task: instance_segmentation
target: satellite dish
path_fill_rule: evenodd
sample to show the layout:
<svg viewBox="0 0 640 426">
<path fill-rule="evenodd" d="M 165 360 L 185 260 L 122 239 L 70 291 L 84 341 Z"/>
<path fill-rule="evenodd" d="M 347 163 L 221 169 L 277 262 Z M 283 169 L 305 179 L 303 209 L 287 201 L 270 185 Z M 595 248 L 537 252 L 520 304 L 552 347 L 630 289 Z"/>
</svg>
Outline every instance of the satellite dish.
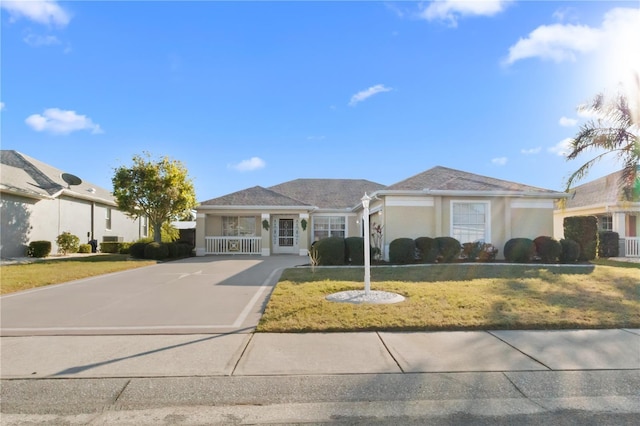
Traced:
<svg viewBox="0 0 640 426">
<path fill-rule="evenodd" d="M 68 185 L 68 189 L 72 185 L 80 185 L 83 181 L 78 177 L 72 174 L 68 173 L 62 173 L 61 177 Z"/>
</svg>

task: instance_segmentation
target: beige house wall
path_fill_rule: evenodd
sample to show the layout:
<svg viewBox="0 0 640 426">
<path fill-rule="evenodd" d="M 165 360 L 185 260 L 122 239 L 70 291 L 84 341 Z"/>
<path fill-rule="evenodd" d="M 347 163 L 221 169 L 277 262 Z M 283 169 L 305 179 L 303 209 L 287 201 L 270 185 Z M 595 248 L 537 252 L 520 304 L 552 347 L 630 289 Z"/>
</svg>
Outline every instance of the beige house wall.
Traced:
<svg viewBox="0 0 640 426">
<path fill-rule="evenodd" d="M 511 230 L 512 238 L 527 238 L 534 239 L 539 236 L 552 236 L 554 227 L 552 210 L 534 209 L 514 208 L 511 213 L 512 219 L 512 225 Z"/>
</svg>

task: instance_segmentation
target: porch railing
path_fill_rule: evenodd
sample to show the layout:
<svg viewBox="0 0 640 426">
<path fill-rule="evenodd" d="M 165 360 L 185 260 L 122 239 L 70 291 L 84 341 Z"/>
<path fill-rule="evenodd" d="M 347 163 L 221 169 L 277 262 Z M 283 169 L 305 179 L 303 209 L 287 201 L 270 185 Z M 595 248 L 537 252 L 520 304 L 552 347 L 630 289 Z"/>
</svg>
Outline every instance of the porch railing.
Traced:
<svg viewBox="0 0 640 426">
<path fill-rule="evenodd" d="M 261 254 L 261 237 L 205 237 L 205 246 L 206 254 Z"/>
<path fill-rule="evenodd" d="M 640 257 L 640 238 L 636 237 L 625 237 L 625 257 Z"/>
</svg>

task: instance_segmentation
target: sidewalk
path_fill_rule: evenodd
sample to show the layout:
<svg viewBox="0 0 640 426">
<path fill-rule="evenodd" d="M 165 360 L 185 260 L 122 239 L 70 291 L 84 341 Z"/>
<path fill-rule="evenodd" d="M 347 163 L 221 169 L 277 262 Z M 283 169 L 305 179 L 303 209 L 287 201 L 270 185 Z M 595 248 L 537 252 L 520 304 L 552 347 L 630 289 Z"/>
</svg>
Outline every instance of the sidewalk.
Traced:
<svg viewBox="0 0 640 426">
<path fill-rule="evenodd" d="M 640 370 L 640 329 L 616 329 L 609 330 L 508 331 L 430 332 L 404 333 L 367 332 L 361 333 L 257 334 L 243 333 L 199 335 L 87 336 L 52 336 L 6 337 L 1 338 L 1 379 L 150 377 L 314 375 L 400 373 L 541 371 L 591 370 Z"/>
</svg>

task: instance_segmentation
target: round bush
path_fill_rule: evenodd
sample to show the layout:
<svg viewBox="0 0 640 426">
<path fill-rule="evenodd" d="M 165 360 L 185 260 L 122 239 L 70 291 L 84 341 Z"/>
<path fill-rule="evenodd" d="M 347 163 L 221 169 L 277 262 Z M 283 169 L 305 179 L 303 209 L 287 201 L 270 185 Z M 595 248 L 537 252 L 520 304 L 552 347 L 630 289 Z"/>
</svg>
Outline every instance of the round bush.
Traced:
<svg viewBox="0 0 640 426">
<path fill-rule="evenodd" d="M 598 250 L 598 257 L 604 258 L 613 257 L 617 257 L 619 254 L 619 235 L 617 232 L 609 231 L 602 231 L 599 233 Z"/>
<path fill-rule="evenodd" d="M 461 253 L 462 247 L 459 241 L 452 237 L 436 237 L 435 240 L 437 247 L 438 251 L 438 255 L 441 259 L 442 262 L 452 262 L 458 259 Z"/>
<path fill-rule="evenodd" d="M 129 253 L 131 257 L 139 259 L 144 259 L 145 257 L 145 248 L 147 244 L 150 244 L 147 242 L 135 242 L 129 246 Z"/>
<path fill-rule="evenodd" d="M 579 259 L 580 255 L 580 245 L 576 241 L 569 239 L 561 239 L 560 242 L 562 249 L 560 257 L 560 261 L 563 263 L 571 263 L 575 262 Z"/>
<path fill-rule="evenodd" d="M 38 241 L 34 241 L 30 242 L 27 251 L 27 255 L 31 257 L 43 258 L 48 256 L 50 254 L 52 245 L 50 241 L 45 241 L 42 240 Z"/>
<path fill-rule="evenodd" d="M 531 239 L 525 238 L 515 238 L 508 240 L 504 247 L 504 255 L 506 260 L 510 262 L 526 263 L 531 261 L 531 260 L 535 254 L 535 244 Z"/>
<path fill-rule="evenodd" d="M 344 238 L 340 237 L 329 237 L 320 240 L 314 243 L 311 248 L 312 254 L 317 260 L 319 266 L 336 265 L 343 265 L 345 260 L 345 245 Z"/>
<path fill-rule="evenodd" d="M 556 240 L 551 237 L 545 236 L 540 236 L 534 239 L 534 243 L 537 255 L 539 256 L 542 262 L 547 263 L 553 263 L 557 262 L 562 253 L 562 247 L 560 243 Z"/>
<path fill-rule="evenodd" d="M 438 254 L 437 243 L 436 245 L 435 239 L 428 237 L 417 237 L 414 242 L 418 253 L 420 263 L 421 262 L 426 263 L 432 263 L 436 261 Z"/>
<path fill-rule="evenodd" d="M 59 250 L 62 254 L 73 253 L 77 253 L 79 246 L 79 237 L 76 236 L 68 232 L 64 232 L 56 238 L 56 242 L 59 248 Z"/>
<path fill-rule="evenodd" d="M 174 242 L 165 243 L 166 247 L 167 245 L 168 253 L 168 257 L 171 258 L 177 258 L 178 256 L 178 249 L 177 244 L 173 243 Z"/>
<path fill-rule="evenodd" d="M 144 249 L 144 259 L 162 260 L 167 258 L 169 254 L 169 249 L 166 243 L 151 242 L 147 244 Z"/>
<path fill-rule="evenodd" d="M 349 237 L 344 239 L 346 252 L 345 253 L 345 260 L 349 263 L 353 265 L 364 265 L 364 237 Z"/>
<path fill-rule="evenodd" d="M 90 244 L 80 244 L 78 247 L 78 253 L 91 253 L 91 249 L 92 249 Z"/>
<path fill-rule="evenodd" d="M 399 238 L 392 241 L 389 246 L 389 259 L 391 263 L 400 264 L 407 264 L 415 262 L 415 253 L 416 249 L 415 244 L 413 239 L 409 238 Z"/>
</svg>

